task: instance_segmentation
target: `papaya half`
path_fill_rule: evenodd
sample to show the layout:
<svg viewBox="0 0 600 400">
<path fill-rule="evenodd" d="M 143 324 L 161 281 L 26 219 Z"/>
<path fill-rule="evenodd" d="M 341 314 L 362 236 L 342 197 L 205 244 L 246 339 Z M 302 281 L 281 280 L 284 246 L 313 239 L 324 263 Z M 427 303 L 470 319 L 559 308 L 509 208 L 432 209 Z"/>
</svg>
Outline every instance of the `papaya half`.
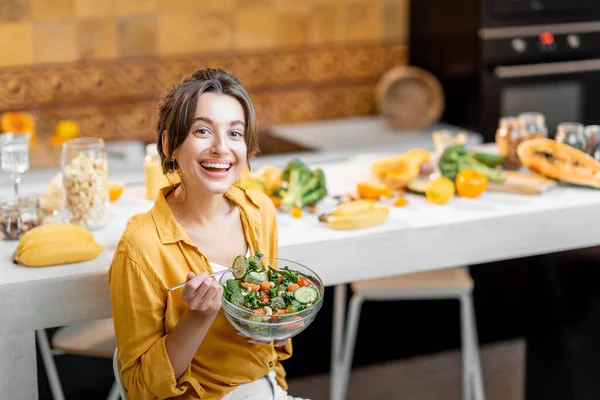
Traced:
<svg viewBox="0 0 600 400">
<path fill-rule="evenodd" d="M 519 144 L 517 148 L 517 154 L 522 164 L 529 169 L 549 178 L 573 185 L 583 186 L 600 189 L 600 163 L 591 156 L 584 152 L 566 144 L 560 143 L 552 139 L 544 138 L 536 138 L 524 141 Z"/>
</svg>

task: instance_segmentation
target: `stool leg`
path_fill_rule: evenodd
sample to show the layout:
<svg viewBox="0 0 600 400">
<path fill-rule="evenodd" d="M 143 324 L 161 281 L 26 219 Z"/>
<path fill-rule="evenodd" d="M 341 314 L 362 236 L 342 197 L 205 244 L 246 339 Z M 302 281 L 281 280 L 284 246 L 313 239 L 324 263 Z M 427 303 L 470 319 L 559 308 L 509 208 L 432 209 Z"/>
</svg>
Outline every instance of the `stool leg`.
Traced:
<svg viewBox="0 0 600 400">
<path fill-rule="evenodd" d="M 61 385 L 49 342 L 45 329 L 39 329 L 35 331 L 37 341 L 48 379 L 52 394 L 54 400 L 65 400 L 64 394 Z"/>
<path fill-rule="evenodd" d="M 466 322 L 465 327 L 468 331 L 467 335 L 468 341 L 467 346 L 469 349 L 469 360 L 467 361 L 469 366 L 468 373 L 470 385 L 469 386 L 473 393 L 474 400 L 485 400 L 485 394 L 479 349 L 476 321 L 471 293 L 467 293 L 461 296 L 461 302 L 463 311 L 464 311 L 462 316 Z"/>
<path fill-rule="evenodd" d="M 471 368 L 470 361 L 472 358 L 471 354 L 472 350 L 471 345 L 471 337 L 470 320 L 467 301 L 462 294 L 459 299 L 460 303 L 461 338 L 462 350 L 461 348 L 462 364 L 462 396 L 463 400 L 473 400 L 473 392 L 471 382 Z"/>
<path fill-rule="evenodd" d="M 340 382 L 344 379 L 340 367 L 343 360 L 343 353 L 344 333 L 346 310 L 346 294 L 347 288 L 345 284 L 340 284 L 335 286 L 334 291 L 333 330 L 330 374 L 330 398 L 333 400 L 338 400 L 342 399 L 340 391 Z"/>
<path fill-rule="evenodd" d="M 349 306 L 345 345 L 343 348 L 342 368 L 341 381 L 340 400 L 346 398 L 352 367 L 353 354 L 355 346 L 358 327 L 360 319 L 360 315 L 363 299 L 361 296 L 354 294 L 351 299 Z"/>
<path fill-rule="evenodd" d="M 470 313 L 471 329 L 472 350 L 474 373 L 473 382 L 474 384 L 475 400 L 485 400 L 485 393 L 482 369 L 480 356 L 477 330 L 477 326 L 472 298 L 472 294 L 469 293 L 468 297 Z"/>
<path fill-rule="evenodd" d="M 115 381 L 112 386 L 108 395 L 107 400 L 120 400 L 121 398 L 119 391 L 118 385 L 116 381 Z"/>
</svg>

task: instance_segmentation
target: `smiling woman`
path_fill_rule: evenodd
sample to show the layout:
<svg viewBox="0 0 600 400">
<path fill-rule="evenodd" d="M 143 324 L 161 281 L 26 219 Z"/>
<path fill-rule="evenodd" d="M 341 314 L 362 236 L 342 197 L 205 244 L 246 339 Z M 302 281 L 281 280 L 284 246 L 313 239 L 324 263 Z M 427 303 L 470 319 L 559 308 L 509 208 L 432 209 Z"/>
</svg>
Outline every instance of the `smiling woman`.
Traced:
<svg viewBox="0 0 600 400">
<path fill-rule="evenodd" d="M 123 382 L 131 398 L 239 399 L 256 398 L 289 399 L 282 361 L 291 356 L 291 339 L 265 343 L 239 336 L 221 310 L 222 287 L 208 274 L 213 272 L 212 265 L 231 265 L 237 256 L 258 251 L 271 258 L 277 258 L 277 230 L 275 209 L 270 199 L 260 192 L 242 189 L 234 185 L 249 160 L 257 151 L 256 113 L 250 97 L 236 78 L 219 69 L 205 69 L 198 71 L 167 90 L 160 102 L 157 127 L 158 149 L 164 173 L 178 172 L 181 182 L 162 189 L 151 211 L 133 219 L 125 231 L 113 258 L 109 274 L 116 338 Z M 167 290 L 183 280 L 188 281 L 180 293 Z"/>
</svg>

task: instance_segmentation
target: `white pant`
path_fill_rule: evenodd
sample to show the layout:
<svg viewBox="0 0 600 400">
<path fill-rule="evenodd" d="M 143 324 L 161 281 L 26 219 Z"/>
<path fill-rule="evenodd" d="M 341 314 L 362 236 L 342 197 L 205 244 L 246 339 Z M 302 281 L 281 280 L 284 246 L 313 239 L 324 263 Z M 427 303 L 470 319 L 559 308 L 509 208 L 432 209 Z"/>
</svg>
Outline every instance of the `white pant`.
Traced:
<svg viewBox="0 0 600 400">
<path fill-rule="evenodd" d="M 224 400 L 304 400 L 296 397 L 289 396 L 286 391 L 281 388 L 277 383 L 275 379 L 276 375 L 275 371 L 271 371 L 268 375 L 255 381 L 241 385 L 221 399 Z"/>
</svg>

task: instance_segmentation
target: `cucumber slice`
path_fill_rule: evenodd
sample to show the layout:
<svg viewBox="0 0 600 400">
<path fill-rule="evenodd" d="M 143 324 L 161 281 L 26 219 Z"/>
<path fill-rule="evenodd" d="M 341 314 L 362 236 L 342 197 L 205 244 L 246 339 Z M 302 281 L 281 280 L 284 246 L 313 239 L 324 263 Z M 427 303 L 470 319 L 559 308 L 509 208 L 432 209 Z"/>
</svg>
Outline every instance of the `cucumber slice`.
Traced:
<svg viewBox="0 0 600 400">
<path fill-rule="evenodd" d="M 318 297 L 318 293 L 316 289 L 312 287 L 308 286 L 298 287 L 294 292 L 294 299 L 303 304 L 311 303 L 315 301 Z"/>
<path fill-rule="evenodd" d="M 268 280 L 268 278 L 266 272 L 262 272 L 253 271 L 249 273 L 244 277 L 244 281 L 255 284 L 260 284 Z"/>
<path fill-rule="evenodd" d="M 273 330 L 273 326 L 262 325 L 253 322 L 262 322 L 264 323 L 270 317 L 266 316 L 256 315 L 252 315 L 249 319 L 251 322 L 247 322 L 247 325 L 250 331 L 250 337 L 253 333 L 258 336 L 271 335 Z"/>
<path fill-rule="evenodd" d="M 246 274 L 248 267 L 248 259 L 245 257 L 240 255 L 236 257 L 234 261 L 232 266 L 233 272 L 232 271 L 233 276 L 237 279 L 242 279 Z"/>
</svg>

